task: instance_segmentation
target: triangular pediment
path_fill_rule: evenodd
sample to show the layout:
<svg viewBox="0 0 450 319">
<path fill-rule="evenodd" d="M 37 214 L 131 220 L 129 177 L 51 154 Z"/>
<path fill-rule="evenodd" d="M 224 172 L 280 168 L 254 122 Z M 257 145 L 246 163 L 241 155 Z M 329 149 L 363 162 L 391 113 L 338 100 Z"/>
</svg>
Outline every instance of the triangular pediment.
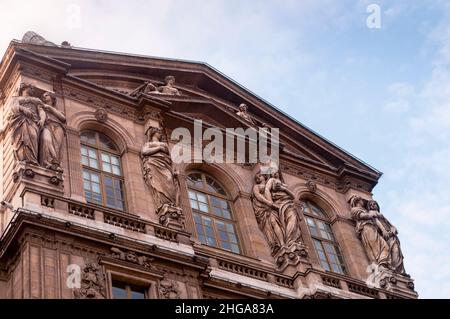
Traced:
<svg viewBox="0 0 450 319">
<path fill-rule="evenodd" d="M 299 165 L 308 165 L 337 176 L 348 174 L 361 178 L 375 185 L 381 173 L 312 131 L 208 65 L 203 63 L 80 49 L 71 47 L 45 46 L 13 42 L 8 49 L 31 53 L 35 59 L 48 59 L 47 63 L 59 63 L 61 69 L 65 69 L 65 76 L 104 91 L 113 93 L 132 104 L 142 95 L 166 107 L 168 115 L 188 119 L 200 119 L 206 123 L 223 128 L 230 127 L 266 126 L 280 128 L 280 140 L 283 145 L 282 158 Z M 176 80 L 172 87 L 180 94 L 169 94 L 163 89 L 169 74 Z M 248 105 L 248 113 L 252 119 L 252 123 L 237 115 L 241 103 Z M 144 92 L 144 88 L 150 84 L 151 89 Z M 39 62 L 44 66 L 45 62 Z"/>
</svg>

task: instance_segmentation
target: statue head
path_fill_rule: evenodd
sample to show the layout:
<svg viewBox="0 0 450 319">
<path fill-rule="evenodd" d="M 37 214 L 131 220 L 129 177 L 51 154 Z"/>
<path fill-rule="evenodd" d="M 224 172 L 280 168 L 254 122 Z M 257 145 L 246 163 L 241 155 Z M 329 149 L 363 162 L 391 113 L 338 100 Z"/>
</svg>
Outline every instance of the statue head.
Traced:
<svg viewBox="0 0 450 319">
<path fill-rule="evenodd" d="M 352 208 L 357 207 L 365 208 L 365 200 L 361 197 L 357 195 L 355 195 L 351 197 L 349 201 Z"/>
<path fill-rule="evenodd" d="M 169 75 L 167 76 L 166 76 L 164 80 L 165 80 L 166 85 L 171 85 L 175 84 L 175 77 L 173 75 Z"/>
<path fill-rule="evenodd" d="M 373 200 L 369 200 L 367 205 L 369 210 L 380 211 L 380 208 L 377 202 L 378 201 Z"/>
<path fill-rule="evenodd" d="M 147 131 L 146 133 L 148 138 L 148 141 L 162 141 L 163 138 L 162 129 L 157 127 L 150 127 Z"/>
<path fill-rule="evenodd" d="M 55 106 L 56 104 L 56 95 L 54 93 L 50 92 L 44 92 L 41 97 L 41 100 L 45 103 L 49 105 Z"/>
<path fill-rule="evenodd" d="M 21 83 L 19 89 L 19 95 L 22 96 L 32 96 L 34 93 L 34 87 L 32 84 L 28 83 Z"/>
<path fill-rule="evenodd" d="M 243 113 L 247 113 L 248 108 L 246 104 L 245 103 L 241 103 L 239 106 L 239 111 Z"/>
<path fill-rule="evenodd" d="M 259 173 L 256 173 L 255 177 L 254 178 L 256 184 L 260 184 L 264 182 L 266 179 L 266 178 L 263 174 Z"/>
</svg>

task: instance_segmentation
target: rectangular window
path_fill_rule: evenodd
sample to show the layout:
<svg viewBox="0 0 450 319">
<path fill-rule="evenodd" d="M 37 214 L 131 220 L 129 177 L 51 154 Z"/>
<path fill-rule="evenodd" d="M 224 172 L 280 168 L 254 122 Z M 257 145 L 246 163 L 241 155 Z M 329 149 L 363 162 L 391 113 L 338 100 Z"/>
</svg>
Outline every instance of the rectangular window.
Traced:
<svg viewBox="0 0 450 319">
<path fill-rule="evenodd" d="M 120 281 L 113 280 L 112 285 L 112 294 L 114 299 L 147 299 L 148 297 L 147 289 L 144 287 L 133 285 L 128 284 Z"/>
</svg>

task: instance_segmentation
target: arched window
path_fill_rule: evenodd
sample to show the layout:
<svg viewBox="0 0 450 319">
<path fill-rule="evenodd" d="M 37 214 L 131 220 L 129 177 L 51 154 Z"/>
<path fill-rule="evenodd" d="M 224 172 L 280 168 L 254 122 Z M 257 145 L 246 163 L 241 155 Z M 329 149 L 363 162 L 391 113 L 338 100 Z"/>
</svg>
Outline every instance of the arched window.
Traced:
<svg viewBox="0 0 450 319">
<path fill-rule="evenodd" d="M 85 197 L 88 202 L 93 203 L 120 210 L 125 210 L 125 205 L 123 181 L 123 177 L 120 160 L 120 155 L 117 147 L 112 140 L 105 135 L 99 132 L 89 130 L 81 132 L 81 162 L 83 170 L 83 181 Z"/>
<path fill-rule="evenodd" d="M 201 172 L 193 172 L 188 175 L 187 181 L 190 204 L 192 209 L 198 239 L 204 244 L 209 246 L 216 247 L 231 251 L 235 253 L 240 253 L 240 249 L 236 232 L 235 224 L 233 220 L 231 207 L 229 199 L 223 187 L 211 177 Z"/>
<path fill-rule="evenodd" d="M 332 231 L 329 219 L 323 210 L 313 203 L 309 201 L 303 201 L 304 211 L 305 218 L 311 234 L 315 250 L 322 266 L 325 270 L 337 273 L 344 274 L 346 273 L 345 265 L 337 242 Z"/>
</svg>

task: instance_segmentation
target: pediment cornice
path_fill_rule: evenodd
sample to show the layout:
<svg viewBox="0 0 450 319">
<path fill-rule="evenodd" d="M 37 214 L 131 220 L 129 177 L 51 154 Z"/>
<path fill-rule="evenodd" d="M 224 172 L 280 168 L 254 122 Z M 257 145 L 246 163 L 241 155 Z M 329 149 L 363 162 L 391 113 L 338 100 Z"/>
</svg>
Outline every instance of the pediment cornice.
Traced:
<svg viewBox="0 0 450 319">
<path fill-rule="evenodd" d="M 208 116 L 216 116 L 213 120 L 221 120 L 223 115 L 237 124 L 245 124 L 243 120 L 235 116 L 239 103 L 245 103 L 251 107 L 250 111 L 257 123 L 267 123 L 271 127 L 280 127 L 280 139 L 286 146 L 283 156 L 289 161 L 312 165 L 337 175 L 340 179 L 351 178 L 361 179 L 370 184 L 370 189 L 375 185 L 381 173 L 290 117 L 269 103 L 240 85 L 205 63 L 107 52 L 73 48 L 57 47 L 50 47 L 12 42 L 0 67 L 0 75 L 5 82 L 5 74 L 14 58 L 61 75 L 64 88 L 74 98 L 78 98 L 97 106 L 106 108 L 136 121 L 143 121 L 143 107 L 150 105 L 166 112 L 174 111 L 189 114 L 189 108 L 193 105 L 202 105 L 210 110 Z M 172 74 L 177 78 L 176 87 L 183 92 L 180 96 L 159 95 L 147 94 L 138 98 L 129 95 L 95 83 L 95 77 L 100 77 L 109 81 L 129 81 L 131 90 L 146 81 L 160 83 L 167 74 Z M 5 84 L 0 82 L 0 89 Z"/>
</svg>

